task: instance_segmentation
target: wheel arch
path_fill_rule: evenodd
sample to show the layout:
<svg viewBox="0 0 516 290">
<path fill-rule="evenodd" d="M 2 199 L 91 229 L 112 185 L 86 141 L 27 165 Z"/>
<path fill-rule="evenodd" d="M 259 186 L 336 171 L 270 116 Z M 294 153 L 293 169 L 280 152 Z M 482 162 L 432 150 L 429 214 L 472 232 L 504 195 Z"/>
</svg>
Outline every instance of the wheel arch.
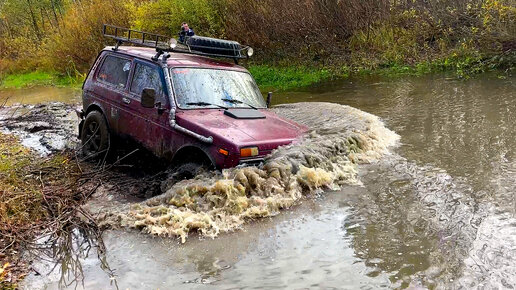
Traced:
<svg viewBox="0 0 516 290">
<path fill-rule="evenodd" d="M 101 105 L 97 104 L 98 103 L 93 103 L 88 106 L 84 115 L 84 118 L 86 118 L 89 113 L 93 111 L 97 111 L 101 113 L 105 121 L 109 131 L 111 131 L 110 124 L 105 112 Z M 80 129 L 82 129 L 81 127 Z"/>
<path fill-rule="evenodd" d="M 93 111 L 97 111 L 101 113 L 104 119 L 109 133 L 111 130 L 110 125 L 108 121 L 104 111 L 101 106 L 95 103 L 91 103 L 87 108 L 83 116 L 83 118 L 79 124 L 79 132 L 78 137 L 81 138 L 85 119 L 86 119 L 87 115 Z"/>
<path fill-rule="evenodd" d="M 217 167 L 213 159 L 208 152 L 207 148 L 200 146 L 192 144 L 187 144 L 178 149 L 173 156 L 172 163 L 174 166 L 182 164 L 189 161 L 197 161 L 207 165 L 213 168 Z"/>
<path fill-rule="evenodd" d="M 105 113 L 101 106 L 95 103 L 91 103 L 86 110 L 85 114 L 85 118 L 90 112 L 94 111 L 98 111 L 104 115 L 105 118 Z"/>
</svg>

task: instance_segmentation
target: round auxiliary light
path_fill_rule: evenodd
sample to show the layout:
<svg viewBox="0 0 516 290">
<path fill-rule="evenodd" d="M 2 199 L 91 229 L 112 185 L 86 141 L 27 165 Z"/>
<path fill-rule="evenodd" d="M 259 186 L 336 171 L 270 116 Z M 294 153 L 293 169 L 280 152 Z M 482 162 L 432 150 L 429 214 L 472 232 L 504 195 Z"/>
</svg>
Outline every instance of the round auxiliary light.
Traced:
<svg viewBox="0 0 516 290">
<path fill-rule="evenodd" d="M 177 40 L 175 38 L 171 38 L 169 42 L 170 49 L 171 48 L 173 49 L 176 48 L 177 44 Z"/>
<path fill-rule="evenodd" d="M 254 52 L 253 48 L 249 47 L 247 50 L 247 56 L 250 57 L 254 54 Z"/>
</svg>

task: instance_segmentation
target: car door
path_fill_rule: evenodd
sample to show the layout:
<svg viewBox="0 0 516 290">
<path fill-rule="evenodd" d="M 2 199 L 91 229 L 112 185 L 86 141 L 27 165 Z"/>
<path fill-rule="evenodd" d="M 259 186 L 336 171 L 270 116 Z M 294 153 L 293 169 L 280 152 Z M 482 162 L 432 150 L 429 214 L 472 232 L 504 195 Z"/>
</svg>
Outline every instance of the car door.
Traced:
<svg viewBox="0 0 516 290">
<path fill-rule="evenodd" d="M 168 123 L 169 109 L 170 108 L 164 83 L 164 75 L 162 69 L 156 64 L 135 58 L 129 88 L 128 102 L 124 101 L 124 108 L 121 112 L 121 121 L 119 124 L 120 128 L 134 139 L 161 157 L 165 148 L 164 137 L 165 131 L 170 130 Z M 161 102 L 161 111 L 157 108 L 144 108 L 141 104 L 141 94 L 144 88 L 150 88 L 155 90 L 156 94 L 156 102 Z"/>
<path fill-rule="evenodd" d="M 94 77 L 96 87 L 93 101 L 99 103 L 103 109 L 111 132 L 116 133 L 120 133 L 118 124 L 120 116 L 119 113 L 121 106 L 122 100 L 128 96 L 128 83 L 130 71 L 132 64 L 132 59 L 125 56 L 112 53 L 108 53 L 103 59 L 99 69 Z"/>
</svg>

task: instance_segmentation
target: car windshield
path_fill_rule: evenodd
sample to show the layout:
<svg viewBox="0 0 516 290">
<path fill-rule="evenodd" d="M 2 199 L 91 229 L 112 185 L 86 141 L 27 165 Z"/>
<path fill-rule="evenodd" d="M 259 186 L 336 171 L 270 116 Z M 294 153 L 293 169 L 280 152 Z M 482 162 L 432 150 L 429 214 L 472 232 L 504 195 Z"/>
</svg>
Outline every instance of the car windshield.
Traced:
<svg viewBox="0 0 516 290">
<path fill-rule="evenodd" d="M 260 91 L 250 74 L 243 72 L 214 69 L 190 68 L 173 68 L 171 72 L 177 103 L 180 108 L 214 108 L 225 107 L 229 108 L 233 107 L 246 108 L 265 108 L 266 106 Z"/>
</svg>

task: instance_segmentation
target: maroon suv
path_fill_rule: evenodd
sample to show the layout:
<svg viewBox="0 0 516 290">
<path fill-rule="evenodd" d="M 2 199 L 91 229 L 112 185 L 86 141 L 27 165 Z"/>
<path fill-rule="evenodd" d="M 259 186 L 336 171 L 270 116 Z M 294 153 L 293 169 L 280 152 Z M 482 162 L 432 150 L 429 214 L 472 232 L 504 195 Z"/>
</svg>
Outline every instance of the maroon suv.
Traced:
<svg viewBox="0 0 516 290">
<path fill-rule="evenodd" d="M 216 168 L 229 168 L 245 163 L 258 162 L 279 146 L 288 144 L 306 131 L 306 127 L 280 117 L 267 109 L 267 105 L 253 78 L 246 69 L 236 64 L 223 62 L 203 56 L 173 51 L 166 53 L 148 47 L 120 46 L 108 47 L 99 54 L 83 85 L 83 110 L 80 115 L 82 119 L 79 130 L 85 155 L 100 155 L 109 150 L 114 136 L 130 137 L 159 157 L 169 160 L 175 165 L 195 170 L 201 166 Z"/>
</svg>

